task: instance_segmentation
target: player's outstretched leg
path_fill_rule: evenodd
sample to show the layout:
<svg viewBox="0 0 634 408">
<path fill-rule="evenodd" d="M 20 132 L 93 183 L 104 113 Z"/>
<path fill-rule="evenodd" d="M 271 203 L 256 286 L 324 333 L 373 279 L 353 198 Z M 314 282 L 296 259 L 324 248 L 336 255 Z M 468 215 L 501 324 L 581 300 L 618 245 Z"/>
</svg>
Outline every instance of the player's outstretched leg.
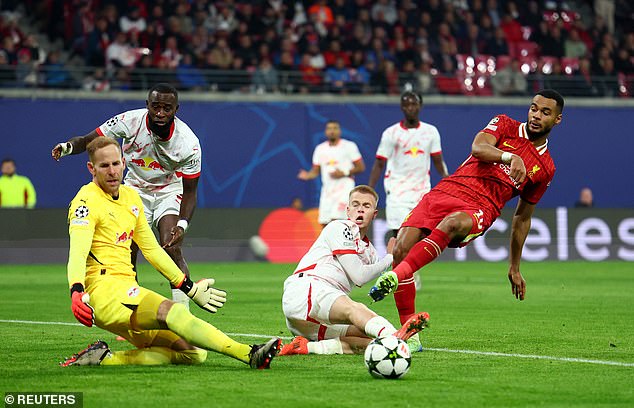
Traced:
<svg viewBox="0 0 634 408">
<path fill-rule="evenodd" d="M 60 362 L 60 366 L 65 367 L 75 365 L 79 366 L 90 365 L 99 365 L 101 362 L 110 352 L 108 345 L 104 341 L 98 340 L 83 350 L 62 362 Z"/>
<path fill-rule="evenodd" d="M 309 341 L 307 338 L 301 336 L 297 336 L 292 339 L 290 343 L 283 345 L 280 350 L 279 355 L 304 355 L 309 353 L 308 349 L 308 345 Z"/>
<path fill-rule="evenodd" d="M 429 314 L 426 312 L 419 312 L 410 317 L 403 325 L 401 328 L 394 333 L 395 336 L 405 341 L 407 341 L 423 329 L 428 326 L 430 318 Z"/>
<path fill-rule="evenodd" d="M 369 295 L 375 302 L 383 300 L 388 294 L 393 292 L 397 289 L 398 285 L 398 277 L 393 271 L 389 271 L 382 274 L 377 280 L 374 286 L 370 290 Z"/>
<path fill-rule="evenodd" d="M 249 354 L 249 364 L 251 368 L 258 369 L 268 369 L 272 360 L 278 353 L 280 350 L 282 341 L 279 337 L 274 337 L 265 344 L 253 345 Z"/>
</svg>

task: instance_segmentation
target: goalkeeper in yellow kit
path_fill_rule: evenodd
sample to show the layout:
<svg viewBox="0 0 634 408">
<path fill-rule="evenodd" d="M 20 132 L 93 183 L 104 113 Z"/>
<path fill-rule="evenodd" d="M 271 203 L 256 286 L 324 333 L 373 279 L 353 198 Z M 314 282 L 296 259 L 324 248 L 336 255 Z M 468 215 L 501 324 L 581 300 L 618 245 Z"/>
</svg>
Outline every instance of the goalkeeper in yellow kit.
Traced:
<svg viewBox="0 0 634 408">
<path fill-rule="evenodd" d="M 147 260 L 176 287 L 180 289 L 202 308 L 213 313 L 226 302 L 226 293 L 212 287 L 214 279 L 204 279 L 195 283 L 185 276 L 164 250 L 160 247 L 145 218 L 141 199 L 133 189 L 121 184 L 125 164 L 118 142 L 109 138 L 97 138 L 87 146 L 89 159 L 87 166 L 93 177 L 92 182 L 82 187 L 71 203 L 68 214 L 70 242 L 68 272 L 73 314 L 83 324 L 89 327 L 95 325 L 125 338 L 137 348 L 132 350 L 111 352 L 105 342 L 99 340 L 60 364 L 64 366 L 79 365 L 118 365 L 197 364 L 205 361 L 208 350 L 218 352 L 247 363 L 253 368 L 267 368 L 279 350 L 282 339 L 275 337 L 262 345 L 247 345 L 235 341 L 210 324 L 194 316 L 183 306 L 137 284 L 131 262 L 130 247 L 132 241 L 136 242 Z"/>
</svg>

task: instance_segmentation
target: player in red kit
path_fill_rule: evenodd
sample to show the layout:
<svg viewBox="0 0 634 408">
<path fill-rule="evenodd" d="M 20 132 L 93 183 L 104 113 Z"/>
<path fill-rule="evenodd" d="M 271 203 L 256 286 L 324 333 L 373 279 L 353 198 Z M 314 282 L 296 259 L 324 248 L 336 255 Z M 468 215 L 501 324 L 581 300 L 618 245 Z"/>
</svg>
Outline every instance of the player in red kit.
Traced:
<svg viewBox="0 0 634 408">
<path fill-rule="evenodd" d="M 523 300 L 526 292 L 526 283 L 520 272 L 520 264 L 522 248 L 530 228 L 531 218 L 536 205 L 548 187 L 554 175 L 555 167 L 547 147 L 549 134 L 553 127 L 561 122 L 564 99 L 558 92 L 549 89 L 538 92 L 533 98 L 529 109 L 527 122 L 521 123 L 504 115 L 495 116 L 475 137 L 470 155 L 454 174 L 444 178 L 424 197 L 404 221 L 398 233 L 394 256 L 393 270 L 380 276 L 369 294 L 376 302 L 397 289 L 398 282 L 411 278 L 414 272 L 436 259 L 446 247 L 462 247 L 484 233 L 500 214 L 505 204 L 515 196 L 520 197 L 512 222 L 508 276 L 513 294 L 518 300 Z M 408 301 L 398 309 L 402 319 L 415 313 L 415 290 Z"/>
</svg>

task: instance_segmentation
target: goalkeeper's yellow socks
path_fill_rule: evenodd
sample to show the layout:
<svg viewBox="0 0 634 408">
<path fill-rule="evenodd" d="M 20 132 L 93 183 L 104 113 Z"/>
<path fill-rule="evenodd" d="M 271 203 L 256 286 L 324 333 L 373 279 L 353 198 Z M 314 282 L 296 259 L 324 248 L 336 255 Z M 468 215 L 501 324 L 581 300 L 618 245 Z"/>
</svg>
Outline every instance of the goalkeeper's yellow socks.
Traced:
<svg viewBox="0 0 634 408">
<path fill-rule="evenodd" d="M 204 349 L 213 351 L 227 355 L 249 364 L 249 354 L 251 350 L 251 346 L 237 342 L 212 325 L 194 316 L 181 304 L 174 304 L 168 313 L 166 319 L 168 328 L 193 345 Z"/>
<path fill-rule="evenodd" d="M 155 365 L 178 364 L 190 365 L 203 363 L 206 359 L 207 351 L 198 349 L 194 350 L 187 350 L 177 351 L 164 347 L 148 347 L 150 348 L 136 349 L 114 352 L 102 360 L 101 365 Z"/>
</svg>

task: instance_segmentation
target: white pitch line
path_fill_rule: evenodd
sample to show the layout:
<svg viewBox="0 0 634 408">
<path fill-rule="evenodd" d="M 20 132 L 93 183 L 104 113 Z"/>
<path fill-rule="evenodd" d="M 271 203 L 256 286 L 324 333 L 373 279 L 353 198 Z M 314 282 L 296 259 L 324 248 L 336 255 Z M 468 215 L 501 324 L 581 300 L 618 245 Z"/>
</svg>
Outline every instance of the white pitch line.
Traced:
<svg viewBox="0 0 634 408">
<path fill-rule="evenodd" d="M 512 353 L 488 352 L 484 351 L 464 350 L 455 350 L 443 348 L 429 348 L 425 347 L 424 351 L 432 351 L 453 353 L 490 356 L 501 357 L 512 357 L 530 359 L 551 360 L 555 361 L 570 362 L 595 364 L 628 367 L 634 367 L 634 363 L 628 363 L 611 361 L 587 359 L 562 357 L 538 355 L 531 355 Z"/>
<path fill-rule="evenodd" d="M 509 357 L 567 362 L 617 366 L 624 367 L 634 367 L 634 363 L 628 363 L 612 361 L 588 359 L 537 355 L 532 355 L 513 353 L 490 352 L 470 350 L 457 350 L 442 348 L 435 348 L 425 347 L 423 351 L 430 351 L 463 354 L 502 357 Z M 47 325 L 83 326 L 81 323 L 63 322 L 51 322 L 37 321 L 15 320 L 8 320 L 0 319 L 0 323 Z M 230 336 L 235 336 L 257 338 L 269 338 L 272 336 L 258 334 L 246 333 L 225 333 Z M 281 337 L 285 339 L 290 339 L 290 337 Z"/>
</svg>

